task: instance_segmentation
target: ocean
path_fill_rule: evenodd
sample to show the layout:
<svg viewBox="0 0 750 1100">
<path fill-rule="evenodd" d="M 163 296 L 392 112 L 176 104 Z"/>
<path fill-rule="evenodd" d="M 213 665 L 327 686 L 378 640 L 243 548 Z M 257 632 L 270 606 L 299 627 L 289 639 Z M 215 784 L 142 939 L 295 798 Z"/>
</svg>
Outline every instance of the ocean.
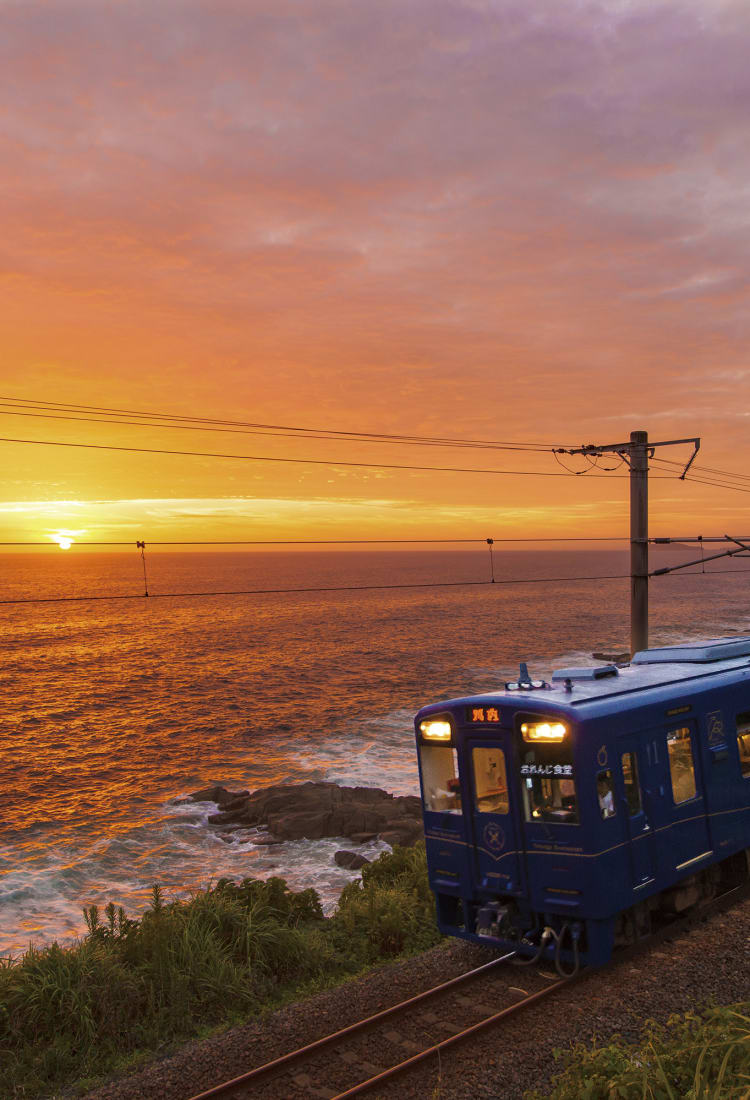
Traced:
<svg viewBox="0 0 750 1100">
<path fill-rule="evenodd" d="M 154 882 L 170 897 L 184 896 L 223 877 L 283 875 L 293 888 L 316 887 L 329 908 L 353 874 L 336 866 L 333 857 L 343 840 L 302 841 L 263 848 L 246 839 L 222 839 L 206 822 L 213 805 L 179 804 L 184 795 L 218 781 L 236 790 L 311 779 L 382 787 L 395 793 L 417 793 L 412 717 L 420 705 L 457 695 L 488 690 L 517 673 L 521 659 L 540 677 L 561 665 L 590 660 L 592 652 L 628 650 L 630 585 L 626 579 L 487 585 L 490 575 L 488 548 L 449 550 L 429 547 L 410 550 L 350 550 L 211 552 L 147 552 L 149 591 L 159 593 L 352 586 L 352 591 L 255 594 L 0 606 L 2 712 L 0 728 L 0 953 L 19 954 L 32 943 L 63 942 L 83 933 L 82 906 L 115 901 L 132 916 L 145 909 Z M 729 559 L 714 566 L 729 572 L 657 577 L 651 584 L 651 644 L 750 631 L 750 585 L 741 562 Z M 2 555 L 1 599 L 143 593 L 139 553 L 99 553 L 76 549 Z M 495 550 L 496 582 L 628 574 L 628 550 Z M 654 566 L 699 556 L 690 546 L 656 551 Z M 441 586 L 356 591 L 359 585 L 389 585 Z M 384 846 L 376 843 L 360 849 L 371 856 Z"/>
</svg>

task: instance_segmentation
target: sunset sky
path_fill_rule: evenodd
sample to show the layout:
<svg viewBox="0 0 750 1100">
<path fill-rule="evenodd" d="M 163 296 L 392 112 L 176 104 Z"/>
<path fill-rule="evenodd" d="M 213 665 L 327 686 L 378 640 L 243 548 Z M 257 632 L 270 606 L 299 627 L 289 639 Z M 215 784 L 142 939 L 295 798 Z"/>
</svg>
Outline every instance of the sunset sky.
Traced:
<svg viewBox="0 0 750 1100">
<path fill-rule="evenodd" d="M 750 247 L 750 8 L 745 0 L 354 0 L 151 1 L 0 0 L 0 238 L 2 397 L 306 428 L 552 444 L 609 443 L 645 428 L 653 439 L 702 436 L 697 465 L 750 476 L 748 274 Z M 627 472 L 571 478 L 411 471 L 139 454 L 1 442 L 0 539 L 43 540 L 62 529 L 82 540 L 617 535 L 627 533 Z M 562 472 L 551 454 L 396 445 L 25 417 L 2 406 L 1 437 L 352 462 Z M 651 531 L 673 535 L 750 531 L 745 492 L 665 478 L 664 466 L 651 472 Z M 689 446 L 658 456 L 687 462 Z"/>
</svg>

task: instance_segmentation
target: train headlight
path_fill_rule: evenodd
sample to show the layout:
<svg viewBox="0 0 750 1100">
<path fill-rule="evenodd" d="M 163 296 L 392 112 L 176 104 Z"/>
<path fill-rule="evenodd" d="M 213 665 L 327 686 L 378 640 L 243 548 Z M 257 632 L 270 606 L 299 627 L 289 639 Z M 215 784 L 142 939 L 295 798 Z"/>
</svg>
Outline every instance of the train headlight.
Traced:
<svg viewBox="0 0 750 1100">
<path fill-rule="evenodd" d="M 521 724 L 521 732 L 525 742 L 562 742 L 568 731 L 567 726 L 561 722 L 540 721 L 542 722 L 525 722 Z"/>
<path fill-rule="evenodd" d="M 422 737 L 426 740 L 444 742 L 450 741 L 452 733 L 451 725 L 447 720 L 441 720 L 429 719 L 421 722 L 419 727 Z"/>
</svg>

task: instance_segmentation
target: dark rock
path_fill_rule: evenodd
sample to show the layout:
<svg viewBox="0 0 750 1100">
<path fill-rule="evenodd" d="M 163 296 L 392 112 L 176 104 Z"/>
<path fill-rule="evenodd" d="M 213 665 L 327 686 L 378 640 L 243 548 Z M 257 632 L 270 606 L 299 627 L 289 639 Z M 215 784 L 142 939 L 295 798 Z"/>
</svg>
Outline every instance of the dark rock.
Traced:
<svg viewBox="0 0 750 1100">
<path fill-rule="evenodd" d="M 421 800 L 413 796 L 395 796 L 379 788 L 345 787 L 323 781 L 298 784 L 283 784 L 257 790 L 251 794 L 232 792 L 218 786 L 207 788 L 191 797 L 195 801 L 216 801 L 221 811 L 209 817 L 209 822 L 224 828 L 255 826 L 265 826 L 275 838 L 282 840 L 344 836 L 357 840 L 370 839 L 379 835 L 390 843 L 412 845 L 423 835 Z"/>
<path fill-rule="evenodd" d="M 340 850 L 336 852 L 334 857 L 336 864 L 346 869 L 358 870 L 372 861 L 359 854 L 348 850 Z"/>
<path fill-rule="evenodd" d="M 378 835 L 380 839 L 392 846 L 408 847 L 412 846 L 422 838 L 423 833 L 421 823 L 418 831 L 410 828 L 394 828 L 386 829 Z"/>
<path fill-rule="evenodd" d="M 219 803 L 223 811 L 230 812 L 234 810 L 240 809 L 245 806 L 245 801 L 248 796 L 249 792 L 245 791 L 238 793 L 233 797 Z"/>
<path fill-rule="evenodd" d="M 188 797 L 187 801 L 196 802 L 216 802 L 220 807 L 237 799 L 243 799 L 247 797 L 249 792 L 232 792 L 219 785 L 213 785 L 192 794 Z"/>
<path fill-rule="evenodd" d="M 611 653 L 594 652 L 591 657 L 595 660 L 601 660 L 609 663 L 620 664 L 629 663 L 631 659 L 631 655 L 629 652 Z"/>
</svg>

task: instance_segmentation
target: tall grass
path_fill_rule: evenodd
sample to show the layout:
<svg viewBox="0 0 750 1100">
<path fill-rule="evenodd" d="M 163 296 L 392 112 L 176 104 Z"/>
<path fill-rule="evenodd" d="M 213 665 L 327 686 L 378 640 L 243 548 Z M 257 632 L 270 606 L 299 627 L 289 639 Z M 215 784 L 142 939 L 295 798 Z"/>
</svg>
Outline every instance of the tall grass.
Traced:
<svg viewBox="0 0 750 1100">
<path fill-rule="evenodd" d="M 565 1058 L 566 1068 L 555 1080 L 550 1093 L 534 1091 L 526 1094 L 526 1100 L 746 1100 L 750 1095 L 750 1001 L 740 1004 L 710 1007 L 701 1012 L 672 1017 L 664 1027 L 649 1022 L 639 1043 L 627 1044 L 616 1039 L 605 1046 L 595 1044 L 591 1049 L 580 1043 Z"/>
<path fill-rule="evenodd" d="M 84 910 L 87 933 L 73 946 L 32 948 L 18 961 L 0 960 L 0 1095 L 12 1097 L 45 1095 L 74 1081 L 103 1075 L 135 1053 L 153 1051 L 215 1026 L 248 1017 L 315 981 L 339 979 L 396 954 L 423 949 L 438 941 L 422 849 L 398 849 L 364 868 L 363 881 L 346 887 L 334 916 L 325 921 L 317 894 L 312 889 L 293 894 L 282 879 L 224 881 L 184 902 L 167 902 L 155 886 L 149 910 L 137 921 L 110 902 L 101 914 L 95 905 Z"/>
</svg>

